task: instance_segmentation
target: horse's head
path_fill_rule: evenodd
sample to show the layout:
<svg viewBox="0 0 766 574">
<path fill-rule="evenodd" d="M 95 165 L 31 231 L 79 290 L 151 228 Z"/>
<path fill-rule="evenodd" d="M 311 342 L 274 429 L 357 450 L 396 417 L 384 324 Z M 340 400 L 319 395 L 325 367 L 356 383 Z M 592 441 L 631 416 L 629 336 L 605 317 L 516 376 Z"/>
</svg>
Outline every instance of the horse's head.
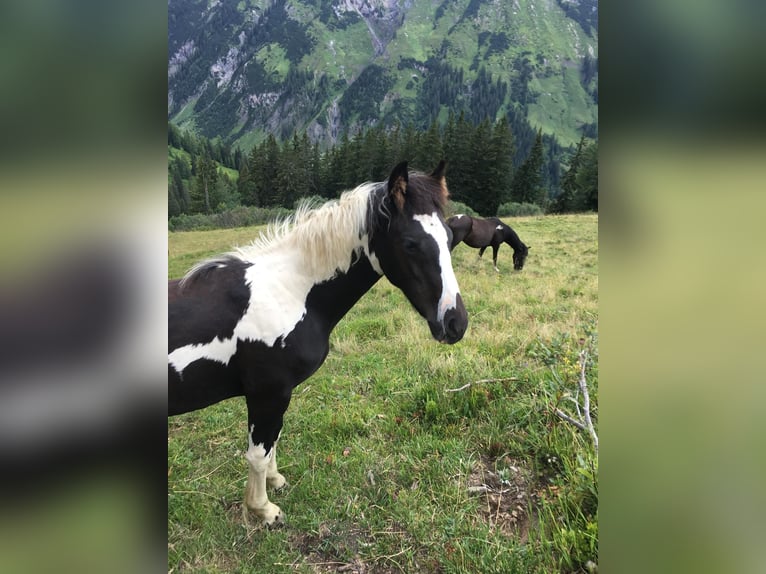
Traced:
<svg viewBox="0 0 766 574">
<path fill-rule="evenodd" d="M 402 291 L 414 307 L 428 322 L 433 337 L 439 341 L 453 344 L 461 339 L 467 327 L 468 319 L 451 262 L 450 249 L 452 234 L 443 217 L 443 210 L 448 194 L 444 176 L 445 166 L 443 160 L 431 175 L 408 171 L 406 161 L 394 167 L 386 184 L 385 197 L 381 206 L 373 217 L 375 221 L 370 241 L 371 254 L 376 258 L 382 271 L 390 281 Z"/>
<path fill-rule="evenodd" d="M 523 269 L 524 264 L 529 252 L 529 247 L 522 243 L 519 249 L 514 250 L 513 257 L 513 261 L 514 269 L 520 271 Z"/>
</svg>

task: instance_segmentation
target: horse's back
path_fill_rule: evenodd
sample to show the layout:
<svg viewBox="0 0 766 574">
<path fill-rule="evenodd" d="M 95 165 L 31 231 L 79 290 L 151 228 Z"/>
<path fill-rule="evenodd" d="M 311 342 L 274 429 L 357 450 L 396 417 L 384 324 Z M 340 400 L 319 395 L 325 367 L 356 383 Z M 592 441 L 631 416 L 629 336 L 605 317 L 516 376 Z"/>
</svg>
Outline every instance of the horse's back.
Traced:
<svg viewBox="0 0 766 574">
<path fill-rule="evenodd" d="M 243 316 L 249 304 L 250 290 L 245 281 L 245 271 L 248 266 L 245 262 L 232 262 L 220 267 L 207 270 L 202 274 L 185 282 L 177 281 L 170 281 L 168 287 L 168 345 L 169 351 L 188 345 L 206 343 L 216 339 L 231 338 L 237 324 Z"/>
<path fill-rule="evenodd" d="M 464 240 L 467 235 L 471 232 L 472 224 L 472 219 L 469 215 L 459 214 L 449 218 L 446 222 L 452 232 L 453 236 L 451 247 L 454 248 L 459 243 Z"/>
</svg>

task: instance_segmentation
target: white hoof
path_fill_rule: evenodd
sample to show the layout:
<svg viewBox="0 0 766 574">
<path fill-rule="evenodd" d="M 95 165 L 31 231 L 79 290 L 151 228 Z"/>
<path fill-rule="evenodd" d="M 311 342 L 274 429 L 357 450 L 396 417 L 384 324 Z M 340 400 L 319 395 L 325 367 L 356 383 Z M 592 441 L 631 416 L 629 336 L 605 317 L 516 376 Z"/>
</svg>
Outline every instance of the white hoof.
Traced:
<svg viewBox="0 0 766 574">
<path fill-rule="evenodd" d="M 268 526 L 273 526 L 284 522 L 284 514 L 278 506 L 270 502 L 268 502 L 265 507 L 254 508 L 250 508 L 245 505 L 245 510 L 248 510 L 259 518 L 262 524 Z M 245 520 L 247 521 L 247 516 L 245 516 Z"/>
<path fill-rule="evenodd" d="M 275 475 L 271 476 L 267 476 L 266 481 L 268 486 L 274 489 L 278 490 L 282 488 L 286 485 L 286 480 L 284 476 L 280 473 L 276 473 Z"/>
</svg>

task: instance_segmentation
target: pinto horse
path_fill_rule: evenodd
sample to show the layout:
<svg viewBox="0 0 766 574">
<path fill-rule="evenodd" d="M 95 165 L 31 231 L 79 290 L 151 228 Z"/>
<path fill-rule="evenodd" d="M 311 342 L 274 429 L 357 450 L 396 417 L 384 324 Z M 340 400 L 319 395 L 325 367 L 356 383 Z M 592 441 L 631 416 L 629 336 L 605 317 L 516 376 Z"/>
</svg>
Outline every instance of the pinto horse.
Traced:
<svg viewBox="0 0 766 574">
<path fill-rule="evenodd" d="M 514 250 L 513 258 L 514 270 L 522 270 L 530 248 L 522 242 L 514 230 L 499 219 L 494 217 L 483 219 L 461 214 L 448 218 L 447 223 L 453 234 L 452 249 L 462 241 L 471 247 L 480 248 L 479 259 L 489 245 L 493 250 L 493 262 L 495 271 L 499 272 L 497 265 L 497 256 L 500 245 L 504 242 L 509 244 Z"/>
<path fill-rule="evenodd" d="M 469 322 L 452 266 L 450 252 L 451 232 L 442 215 L 448 195 L 443 160 L 431 174 L 408 172 L 406 161 L 395 167 L 386 182 L 364 184 L 317 209 L 300 209 L 293 218 L 273 228 L 249 247 L 197 264 L 179 281 L 169 282 L 169 385 L 168 394 L 169 416 L 196 410 L 235 396 L 245 396 L 248 413 L 248 448 L 245 455 L 249 469 L 243 510 L 249 509 L 267 526 L 283 520 L 282 510 L 267 499 L 266 486 L 281 488 L 287 481 L 277 470 L 276 446 L 293 389 L 319 369 L 329 351 L 329 335 L 338 322 L 383 275 L 403 292 L 417 312 L 426 319 L 435 340 L 453 345 L 462 338 Z"/>
</svg>

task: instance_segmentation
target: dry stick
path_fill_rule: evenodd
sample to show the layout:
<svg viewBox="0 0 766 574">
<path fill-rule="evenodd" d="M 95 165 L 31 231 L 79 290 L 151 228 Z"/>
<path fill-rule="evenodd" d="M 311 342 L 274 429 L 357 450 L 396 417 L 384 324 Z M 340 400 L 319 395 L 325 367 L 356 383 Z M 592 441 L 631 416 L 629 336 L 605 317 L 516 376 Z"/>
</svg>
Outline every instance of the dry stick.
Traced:
<svg viewBox="0 0 766 574">
<path fill-rule="evenodd" d="M 464 390 L 468 388 L 474 384 L 486 383 L 499 382 L 512 381 L 516 381 L 519 379 L 516 377 L 507 377 L 505 378 L 483 379 L 475 381 L 472 383 L 467 383 L 459 388 L 451 389 L 445 389 L 445 392 L 458 392 Z"/>
<path fill-rule="evenodd" d="M 575 419 L 556 407 L 554 411 L 556 415 L 584 431 L 588 431 L 592 438 L 596 454 L 598 457 L 598 438 L 593 425 L 590 414 L 590 400 L 586 382 L 585 373 L 587 361 L 587 352 L 583 350 L 579 353 L 580 367 L 580 376 L 578 382 L 579 389 L 583 396 L 583 407 L 585 422 Z M 580 415 L 579 400 L 574 401 L 577 406 L 578 415 Z"/>
<path fill-rule="evenodd" d="M 585 374 L 587 359 L 587 352 L 583 349 L 579 354 L 581 370 L 579 382 L 579 386 L 584 398 L 583 410 L 584 410 L 585 421 L 594 443 L 596 456 L 598 456 L 598 438 L 593 425 L 590 414 L 590 400 L 585 378 Z"/>
<path fill-rule="evenodd" d="M 561 418 L 574 425 L 580 429 L 584 431 L 588 430 L 585 424 L 571 417 L 559 409 L 557 407 L 555 410 L 555 414 Z"/>
</svg>

